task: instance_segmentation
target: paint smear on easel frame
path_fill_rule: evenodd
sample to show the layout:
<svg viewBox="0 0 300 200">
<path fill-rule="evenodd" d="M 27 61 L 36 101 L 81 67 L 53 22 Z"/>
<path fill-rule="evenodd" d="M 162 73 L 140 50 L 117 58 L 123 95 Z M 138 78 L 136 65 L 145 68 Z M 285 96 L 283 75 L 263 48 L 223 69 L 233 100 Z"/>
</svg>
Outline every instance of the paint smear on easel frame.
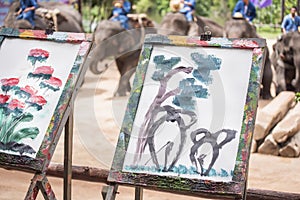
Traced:
<svg viewBox="0 0 300 200">
<path fill-rule="evenodd" d="M 228 182 L 232 180 L 236 159 L 241 131 L 252 60 L 252 50 L 242 49 L 202 48 L 170 46 L 157 46 L 153 48 L 133 126 L 128 147 L 126 153 L 122 171 L 126 172 L 143 173 L 156 175 L 181 177 L 193 179 L 199 179 Z"/>
<path fill-rule="evenodd" d="M 35 158 L 49 125 L 53 114 L 70 73 L 79 50 L 80 44 L 59 43 L 48 41 L 29 40 L 19 39 L 5 39 L 1 45 L 0 54 L 0 152 L 16 155 L 27 156 Z"/>
</svg>

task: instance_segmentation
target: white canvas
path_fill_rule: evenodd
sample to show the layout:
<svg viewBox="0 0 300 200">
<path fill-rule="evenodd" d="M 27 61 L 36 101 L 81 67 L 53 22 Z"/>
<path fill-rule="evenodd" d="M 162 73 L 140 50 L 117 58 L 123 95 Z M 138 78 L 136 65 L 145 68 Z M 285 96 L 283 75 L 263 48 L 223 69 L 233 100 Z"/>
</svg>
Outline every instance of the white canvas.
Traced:
<svg viewBox="0 0 300 200">
<path fill-rule="evenodd" d="M 11 78 L 16 78 L 20 80 L 17 86 L 21 87 L 30 86 L 34 88 L 38 91 L 36 96 L 43 96 L 47 103 L 43 105 L 41 110 L 34 109 L 32 106 L 26 106 L 26 108 L 22 109 L 25 112 L 30 112 L 33 116 L 33 121 L 21 123 L 15 128 L 18 130 L 28 127 L 37 127 L 39 130 L 39 134 L 33 139 L 29 138 L 19 141 L 31 147 L 36 153 L 26 153 L 22 154 L 35 158 L 50 123 L 51 118 L 58 103 L 59 99 L 62 94 L 64 87 L 70 73 L 79 50 L 80 44 L 59 43 L 55 42 L 38 40 L 10 39 L 5 39 L 1 45 L 0 54 L 0 80 Z M 51 66 L 53 69 L 52 77 L 60 79 L 62 84 L 59 89 L 55 91 L 46 87 L 42 88 L 40 87 L 41 81 L 46 81 L 39 78 L 32 78 L 27 75 L 31 73 L 40 66 Z M 37 61 L 34 65 L 27 58 L 31 49 L 42 49 L 49 52 L 49 57 L 42 62 Z M 10 98 L 7 103 L 13 98 L 18 99 L 18 98 L 26 104 L 26 100 L 22 99 L 12 91 L 8 91 Z M 4 153 L 20 155 L 21 154 L 17 152 L 1 150 Z M 0 94 L 7 95 L 3 91 L 0 90 Z"/>
<path fill-rule="evenodd" d="M 235 164 L 243 118 L 252 60 L 252 49 L 202 48 L 171 46 L 160 46 L 158 45 L 153 48 L 145 79 L 134 122 L 132 131 L 123 166 L 123 171 L 127 172 L 144 173 L 159 175 L 163 175 L 178 176 L 187 178 L 204 179 L 227 182 L 232 180 L 232 174 Z M 148 146 L 146 146 L 140 160 L 134 164 L 134 159 L 139 135 L 139 131 L 145 118 L 146 113 L 158 92 L 160 85 L 160 81 L 154 81 L 151 77 L 155 70 L 154 57 L 158 55 L 164 55 L 165 59 L 169 59 L 172 57 L 180 57 L 181 61 L 173 67 L 186 66 L 197 67 L 189 55 L 195 51 L 203 55 L 212 55 L 222 60 L 220 69 L 211 71 L 212 82 L 205 86 L 208 90 L 208 98 L 195 98 L 196 104 L 195 110 L 197 117 L 197 122 L 190 127 L 186 132 L 186 140 L 180 156 L 175 166 L 189 169 L 193 165 L 190 158 L 191 150 L 193 143 L 191 139 L 191 132 L 199 128 L 204 128 L 214 133 L 222 129 L 231 129 L 237 131 L 234 139 L 221 147 L 219 151 L 219 155 L 213 166 L 216 173 L 215 175 L 202 175 L 195 173 L 191 174 L 187 173 L 164 172 L 153 170 L 155 166 L 152 160 Z M 162 124 L 155 133 L 155 137 L 154 141 L 158 160 L 160 165 L 163 166 L 165 162 L 165 149 L 168 142 L 174 142 L 169 158 L 173 158 L 180 141 L 179 126 L 175 123 L 168 122 Z M 191 74 L 178 73 L 169 80 L 167 87 L 167 92 L 178 86 L 179 81 L 188 77 L 192 77 Z M 197 152 L 198 154 L 205 154 L 204 163 L 204 168 L 208 167 L 209 160 L 211 159 L 212 149 L 210 145 L 204 144 Z M 162 105 L 171 105 L 176 108 L 172 102 L 172 98 L 168 98 Z M 133 168 L 136 163 L 140 166 L 145 166 L 146 170 L 137 170 Z M 218 138 L 218 144 L 226 137 L 221 134 Z M 188 118 L 183 117 L 185 122 L 189 122 Z M 222 170 L 226 170 L 225 176 Z M 157 118 L 162 116 L 160 113 Z"/>
</svg>

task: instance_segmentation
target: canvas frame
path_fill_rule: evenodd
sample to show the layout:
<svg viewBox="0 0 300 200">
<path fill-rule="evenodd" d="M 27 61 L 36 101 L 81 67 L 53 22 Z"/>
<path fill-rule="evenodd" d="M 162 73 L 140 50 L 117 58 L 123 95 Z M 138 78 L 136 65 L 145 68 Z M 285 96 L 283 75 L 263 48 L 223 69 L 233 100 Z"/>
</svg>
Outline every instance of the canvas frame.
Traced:
<svg viewBox="0 0 300 200">
<path fill-rule="evenodd" d="M 62 131 L 72 112 L 75 97 L 79 88 L 82 83 L 87 67 L 84 63 L 92 44 L 92 39 L 90 34 L 65 32 L 55 32 L 52 34 L 46 34 L 46 32 L 42 30 L 27 30 L 23 29 L 1 28 L 0 31 L 0 48 L 2 43 L 6 38 L 13 39 L 15 38 L 25 40 L 49 41 L 56 43 L 67 43 L 80 45 L 79 50 L 68 77 L 57 104 L 53 115 L 52 115 L 50 123 L 35 158 L 27 156 L 14 155 L 5 153 L 0 153 L 0 166 L 4 168 L 13 169 L 38 173 L 43 173 L 47 168 L 53 155 Z"/>
<path fill-rule="evenodd" d="M 246 194 L 246 190 L 251 141 L 254 129 L 255 118 L 259 99 L 260 86 L 266 53 L 266 43 L 265 39 L 252 38 L 246 39 L 213 38 L 209 41 L 203 41 L 198 37 L 176 36 L 166 36 L 153 34 L 146 36 L 144 44 L 136 72 L 132 91 L 128 103 L 120 133 L 113 161 L 107 181 L 114 185 L 126 185 L 181 194 L 214 198 L 230 198 L 243 199 Z M 156 45 L 161 45 L 166 47 L 171 46 L 199 47 L 203 48 L 240 49 L 249 49 L 253 51 L 250 76 L 246 100 L 244 107 L 243 119 L 235 164 L 232 181 L 227 182 L 207 180 L 201 180 L 170 176 L 163 176 L 144 173 L 134 173 L 123 170 L 123 166 L 130 139 L 133 126 L 143 87 L 152 50 Z"/>
</svg>

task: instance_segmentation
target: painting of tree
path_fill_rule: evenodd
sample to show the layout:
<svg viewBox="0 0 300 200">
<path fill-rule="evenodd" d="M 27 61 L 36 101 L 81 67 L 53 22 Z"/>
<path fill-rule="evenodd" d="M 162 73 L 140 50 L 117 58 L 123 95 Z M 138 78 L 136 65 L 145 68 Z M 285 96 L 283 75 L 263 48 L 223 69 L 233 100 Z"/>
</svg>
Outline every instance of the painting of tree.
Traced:
<svg viewBox="0 0 300 200">
<path fill-rule="evenodd" d="M 149 169 L 158 172 L 173 172 L 198 174 L 202 176 L 208 176 L 218 156 L 222 146 L 234 139 L 237 131 L 229 129 L 223 129 L 214 134 L 202 128 L 195 130 L 191 128 L 198 120 L 196 109 L 197 99 L 207 99 L 209 95 L 209 90 L 208 86 L 213 83 L 213 79 L 211 72 L 221 69 L 222 60 L 214 55 L 208 55 L 197 52 L 192 52 L 189 57 L 193 62 L 193 66 L 186 66 L 180 65 L 181 57 L 174 57 L 166 58 L 165 55 L 157 55 L 152 59 L 155 66 L 155 70 L 150 78 L 159 84 L 158 91 L 147 110 L 140 128 L 138 132 L 137 142 L 134 159 L 132 164 L 125 168 L 135 170 L 144 169 L 147 164 L 151 162 L 155 164 Z M 180 137 L 178 146 L 172 141 L 167 140 L 163 146 L 156 146 L 155 137 L 158 131 L 165 123 L 171 123 L 178 128 Z M 188 139 L 192 140 L 194 144 L 190 149 L 190 162 L 194 165 L 189 167 L 180 165 L 176 165 L 181 156 Z M 209 143 L 213 149 L 213 155 L 207 169 L 203 169 L 205 154 L 198 155 L 197 150 L 205 143 Z M 168 83 L 170 83 L 172 78 L 180 74 L 185 74 L 184 78 L 178 80 L 177 86 L 168 90 Z M 141 160 L 147 147 L 152 157 L 145 164 Z M 223 141 L 217 141 L 218 137 L 223 132 L 226 136 Z M 157 154 L 163 152 L 164 156 L 163 162 L 159 160 Z M 172 150 L 176 152 L 175 155 L 170 155 Z M 165 102 L 171 99 L 171 105 Z M 196 139 L 203 133 L 202 139 Z"/>
</svg>

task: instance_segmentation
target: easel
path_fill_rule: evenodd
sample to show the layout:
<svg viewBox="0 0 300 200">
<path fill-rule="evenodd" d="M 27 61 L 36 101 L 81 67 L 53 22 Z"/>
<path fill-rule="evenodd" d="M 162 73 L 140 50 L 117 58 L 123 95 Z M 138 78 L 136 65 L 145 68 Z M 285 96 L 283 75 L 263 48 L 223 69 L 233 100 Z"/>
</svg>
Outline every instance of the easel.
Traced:
<svg viewBox="0 0 300 200">
<path fill-rule="evenodd" d="M 174 193 L 181 195 L 218 199 L 233 199 L 237 200 L 246 199 L 247 187 L 248 163 L 250 153 L 251 137 L 253 132 L 259 91 L 258 83 L 260 79 L 260 73 L 263 66 L 265 53 L 264 48 L 266 44 L 264 39 L 224 39 L 210 38 L 209 30 L 199 37 L 152 35 L 146 35 L 143 48 L 137 68 L 133 88 L 131 92 L 117 144 L 115 155 L 108 177 L 108 186 L 104 188 L 103 193 L 107 192 L 104 200 L 115 200 L 119 184 L 135 187 L 135 200 L 143 199 L 143 188 Z M 152 102 L 148 102 L 149 97 L 147 91 L 143 92 L 145 81 L 149 84 L 156 81 L 167 82 L 172 75 L 182 69 L 188 69 L 184 66 L 175 68 L 170 67 L 174 49 L 172 45 L 182 50 L 176 49 L 177 53 L 185 52 L 186 58 L 196 63 L 193 74 L 196 79 L 201 82 L 196 76 L 197 67 L 201 65 L 213 56 L 214 61 L 206 65 L 212 69 L 221 69 L 221 61 L 224 71 L 218 74 L 225 78 L 232 66 L 231 59 L 226 63 L 223 53 L 213 48 L 226 47 L 226 51 L 237 51 L 243 55 L 243 60 L 248 60 L 245 68 L 236 68 L 241 70 L 248 69 L 244 75 L 247 79 L 233 80 L 237 83 L 244 85 L 244 90 L 241 94 L 229 86 L 225 91 L 237 96 L 243 96 L 246 100 L 230 106 L 235 108 L 239 107 L 239 111 L 232 113 L 223 113 L 225 118 L 229 119 L 233 116 L 237 116 L 241 123 L 237 122 L 232 118 L 232 124 L 228 124 L 230 129 L 219 128 L 217 132 L 211 132 L 205 127 L 196 128 L 190 133 L 191 139 L 189 144 L 184 141 L 180 144 L 189 146 L 190 152 L 186 154 L 180 165 L 176 166 L 171 164 L 167 169 L 167 157 L 157 156 L 158 148 L 156 150 L 154 137 L 161 124 L 166 118 L 156 115 L 159 111 L 167 112 L 175 109 L 173 104 L 182 107 L 174 102 L 170 103 L 170 107 L 162 106 L 161 102 L 172 96 L 174 90 L 167 91 L 162 83 L 157 89 L 159 91 Z M 223 159 L 219 155 L 219 148 L 237 137 L 236 143 L 229 148 L 238 150 L 236 156 L 229 159 L 231 153 L 223 151 Z M 199 147 L 206 143 L 210 143 L 213 150 L 212 157 L 213 162 L 207 161 L 207 168 L 202 167 L 208 152 L 198 153 Z M 206 52 L 201 55 L 192 48 L 199 46 L 204 49 L 208 47 L 217 53 Z M 165 140 L 161 131 L 156 137 L 157 146 L 170 143 L 167 139 L 163 144 L 158 139 Z M 226 138 L 221 142 L 216 141 L 211 143 L 221 133 L 226 133 Z M 218 164 L 220 169 L 211 169 L 217 159 L 222 159 Z M 171 69 L 166 75 L 159 69 L 164 67 Z M 145 163 L 150 154 L 153 164 Z M 169 55 L 167 50 L 161 48 L 162 44 L 171 51 Z M 222 82 L 222 86 L 229 84 L 232 80 Z M 231 163 L 231 167 L 226 169 L 224 163 Z M 166 128 L 164 134 L 174 133 Z M 173 88 L 179 88 L 186 90 L 175 83 Z M 168 56 L 168 64 L 161 62 Z M 198 133 L 202 135 L 201 139 L 195 139 Z M 163 74 L 160 78 L 155 77 L 158 73 Z M 247 49 L 247 56 L 244 52 L 241 48 Z M 144 161 L 140 160 L 143 154 L 145 154 Z M 144 79 L 148 74 L 152 79 Z M 171 150 L 167 149 L 165 155 L 169 154 Z M 173 156 L 178 155 L 173 148 Z M 254 48 L 260 49 L 260 52 L 254 51 Z M 214 94 L 221 94 L 216 89 Z M 169 116 L 174 117 L 173 113 L 169 112 Z M 227 127 L 226 122 L 220 127 Z M 139 121 L 143 116 L 147 119 Z M 230 99 L 229 95 L 223 99 Z M 143 111 L 142 107 L 149 108 Z M 194 113 L 198 117 L 196 109 Z M 215 112 L 211 112 L 212 118 Z M 178 134 L 186 134 L 179 131 Z M 201 168 L 197 167 L 197 161 Z M 178 116 L 183 113 L 177 112 Z M 148 142 L 149 148 L 145 147 Z M 212 120 L 212 123 L 219 120 Z M 155 64 L 160 66 L 155 68 Z M 229 105 L 224 105 L 225 109 Z"/>
<path fill-rule="evenodd" d="M 61 123 L 66 125 L 60 127 L 65 127 L 64 150 L 64 181 L 63 200 L 71 200 L 71 190 L 72 168 L 72 156 L 73 134 L 73 124 L 74 100 L 71 101 L 65 114 L 66 121 Z M 45 200 L 52 200 L 56 199 L 55 195 L 48 180 L 46 176 L 46 172 L 48 164 L 50 163 L 51 158 L 45 167 L 42 172 L 36 172 L 34 176 L 31 181 L 30 185 L 25 198 L 27 200 L 34 200 L 37 196 L 40 189 Z M 57 144 L 60 134 L 55 140 L 54 144 Z M 59 130 L 60 133 L 63 130 Z"/>
<path fill-rule="evenodd" d="M 0 158 L 0 166 L 6 169 L 14 169 L 16 170 L 33 172 L 34 174 L 25 198 L 27 200 L 35 200 L 40 189 L 45 200 L 51 200 L 56 199 L 55 195 L 47 178 L 46 172 L 49 165 L 62 132 L 64 130 L 65 134 L 64 143 L 64 181 L 63 200 L 71 200 L 72 159 L 73 125 L 74 103 L 78 91 L 83 82 L 84 77 L 88 67 L 86 64 L 86 58 L 92 46 L 91 35 L 87 35 L 80 33 L 77 35 L 72 32 L 73 36 L 69 36 L 70 33 L 64 33 L 62 32 L 57 34 L 57 39 L 61 42 L 75 43 L 75 44 L 80 45 L 79 50 L 70 71 L 65 87 L 61 95 L 50 123 L 47 131 L 48 135 L 44 139 L 40 149 L 47 151 L 45 152 L 39 152 L 43 155 L 38 155 L 34 158 L 10 155 L 11 154 L 0 154 L 4 156 Z M 4 28 L 0 30 L 0 42 L 4 41 L 4 37 L 10 37 L 31 38 L 43 40 L 56 40 L 55 33 L 49 38 L 47 34 L 40 31 L 11 29 L 12 28 Z M 65 35 L 65 39 L 61 40 L 60 37 Z M 12 161 L 9 159 L 15 159 Z"/>
</svg>

